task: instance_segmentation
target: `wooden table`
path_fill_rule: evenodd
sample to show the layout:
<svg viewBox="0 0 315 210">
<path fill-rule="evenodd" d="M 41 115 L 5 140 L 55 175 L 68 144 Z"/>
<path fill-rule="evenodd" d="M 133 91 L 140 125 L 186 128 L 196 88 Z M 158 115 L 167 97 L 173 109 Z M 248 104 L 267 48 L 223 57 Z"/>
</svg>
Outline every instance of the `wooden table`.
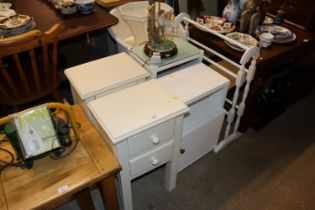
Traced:
<svg viewBox="0 0 315 210">
<path fill-rule="evenodd" d="M 89 15 L 79 15 L 74 17 L 70 16 L 69 17 L 62 15 L 60 11 L 56 10 L 50 2 L 46 0 L 29 0 L 25 1 L 17 0 L 11 0 L 12 5 L 14 10 L 19 14 L 23 14 L 28 15 L 34 18 L 36 24 L 36 28 L 45 31 L 49 29 L 53 24 L 58 23 L 62 25 L 63 31 L 60 35 L 60 40 L 68 39 L 69 38 L 89 32 L 109 27 L 118 23 L 118 19 L 107 12 L 101 7 L 96 4 L 93 13 Z"/>
<path fill-rule="evenodd" d="M 72 154 L 60 160 L 53 160 L 48 156 L 34 161 L 34 165 L 32 169 L 24 169 L 13 167 L 8 167 L 1 173 L 0 186 L 0 210 L 11 209 L 15 210 L 22 209 L 49 209 L 54 208 L 68 201 L 76 196 L 82 209 L 91 209 L 91 201 L 89 191 L 89 187 L 93 186 L 98 182 L 102 190 L 107 209 L 119 209 L 117 194 L 115 183 L 115 175 L 121 168 L 119 163 L 92 125 L 79 105 L 74 105 L 73 109 L 76 119 L 82 125 L 79 130 L 80 138 L 79 144 Z"/>
<path fill-rule="evenodd" d="M 241 126 L 242 131 L 246 130 L 249 126 L 258 130 L 280 113 L 274 112 L 260 113 L 255 111 L 254 104 L 255 99 L 267 80 L 272 76 L 284 69 L 284 67 L 293 66 L 295 61 L 310 53 L 314 49 L 315 43 L 315 33 L 303 30 L 290 25 L 284 25 L 295 33 L 297 38 L 294 42 L 283 44 L 279 44 L 273 43 L 269 48 L 262 48 L 261 55 L 257 61 L 255 77 L 252 83 L 250 91 L 247 100 L 246 107 Z M 238 62 L 240 61 L 242 53 L 234 50 L 229 47 L 220 39 L 208 33 L 199 30 L 191 26 L 190 35 L 191 37 L 210 47 L 228 57 Z M 306 88 L 307 79 L 302 85 L 305 88 L 300 88 L 297 93 L 288 94 L 291 96 L 298 94 L 302 95 L 304 90 L 306 93 L 310 88 L 308 84 Z M 299 70 L 298 74 L 302 75 L 306 72 L 302 73 Z M 295 89 L 290 92 L 297 92 Z M 293 88 L 292 84 L 289 88 Z M 306 75 L 305 78 L 310 77 Z"/>
</svg>

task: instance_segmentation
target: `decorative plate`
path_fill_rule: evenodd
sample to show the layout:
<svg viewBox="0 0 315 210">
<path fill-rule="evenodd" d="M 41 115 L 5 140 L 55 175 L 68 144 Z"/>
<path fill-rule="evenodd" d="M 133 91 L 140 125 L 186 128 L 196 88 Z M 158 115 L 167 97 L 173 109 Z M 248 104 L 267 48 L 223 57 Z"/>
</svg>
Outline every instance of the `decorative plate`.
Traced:
<svg viewBox="0 0 315 210">
<path fill-rule="evenodd" d="M 206 27 L 219 33 L 229 33 L 235 30 L 235 25 L 229 22 L 226 22 L 226 19 L 224 18 L 213 16 L 200 16 L 202 17 L 195 18 L 195 21 L 200 24 Z M 202 28 L 197 26 L 197 28 L 203 31 L 204 31 L 208 32 Z"/>
<path fill-rule="evenodd" d="M 235 45 L 234 45 L 227 41 L 225 41 L 226 44 L 233 49 L 238 51 L 242 52 L 245 50 L 241 48 Z"/>
<path fill-rule="evenodd" d="M 279 40 L 275 39 L 272 41 L 275 43 L 281 44 L 293 42 L 296 38 L 296 36 L 293 32 L 293 35 L 290 37 L 286 39 Z"/>
<path fill-rule="evenodd" d="M 227 37 L 232 39 L 248 47 L 253 47 L 257 46 L 258 42 L 256 39 L 251 36 L 250 35 L 238 32 L 234 32 L 226 34 Z M 243 49 L 239 48 L 239 47 L 232 44 L 227 41 L 226 40 L 226 44 L 231 47 L 231 46 L 235 46 L 231 48 L 235 49 L 233 48 L 238 48 L 238 49 L 243 51 Z"/>
<path fill-rule="evenodd" d="M 258 34 L 262 33 L 263 32 L 269 32 L 273 34 L 275 40 L 285 40 L 292 37 L 293 36 L 293 32 L 287 28 L 286 28 L 282 26 L 271 24 L 273 25 L 264 25 L 258 26 L 257 30 Z"/>
<path fill-rule="evenodd" d="M 30 22 L 32 18 L 26 15 L 16 15 L 18 16 L 11 17 L 1 21 L 0 24 L 0 28 L 8 30 L 18 28 L 24 26 Z"/>
<path fill-rule="evenodd" d="M 17 13 L 13 10 L 8 8 L 0 8 L 0 17 L 9 17 L 17 15 L 15 14 Z"/>
<path fill-rule="evenodd" d="M 210 23 L 206 23 L 202 25 L 205 26 L 205 27 L 215 31 L 219 33 L 223 33 L 224 32 L 224 28 L 220 25 L 218 25 Z M 200 27 L 197 27 L 200 29 L 207 32 L 207 31 Z"/>
<path fill-rule="evenodd" d="M 0 27 L 0 36 L 6 36 L 4 37 L 11 36 L 21 34 L 26 32 L 32 30 L 35 26 L 36 25 L 33 19 L 30 22 L 23 26 L 17 28 L 9 29 L 1 29 Z"/>
<path fill-rule="evenodd" d="M 196 22 L 200 23 L 201 24 L 210 23 L 218 25 L 222 25 L 225 21 L 226 23 L 226 19 L 221 17 L 213 16 L 201 16 L 197 18 L 196 17 Z"/>
</svg>

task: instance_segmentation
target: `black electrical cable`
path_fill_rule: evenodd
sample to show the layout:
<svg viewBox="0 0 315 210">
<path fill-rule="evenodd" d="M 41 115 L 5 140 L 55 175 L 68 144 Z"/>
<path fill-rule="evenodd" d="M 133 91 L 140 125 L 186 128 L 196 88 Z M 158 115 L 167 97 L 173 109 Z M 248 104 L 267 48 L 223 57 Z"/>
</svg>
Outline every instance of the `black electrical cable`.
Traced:
<svg viewBox="0 0 315 210">
<path fill-rule="evenodd" d="M 10 160 L 8 161 L 0 159 L 0 162 L 5 164 L 2 166 L 0 166 L 0 172 L 6 168 L 6 167 L 11 166 L 20 166 L 20 165 L 22 161 L 18 162 L 14 162 L 15 158 L 14 154 L 10 151 L 6 149 L 2 148 L 1 147 L 1 143 L 8 141 L 6 140 L 1 140 L 0 143 L 0 151 L 7 153 L 10 157 Z"/>
<path fill-rule="evenodd" d="M 53 159 L 61 159 L 65 157 L 70 155 L 75 149 L 78 144 L 78 136 L 75 130 L 75 129 L 72 128 L 73 131 L 75 135 L 75 138 L 74 143 L 71 149 L 72 150 L 70 150 L 66 153 L 59 155 L 61 156 L 56 156 L 54 152 L 52 152 L 50 153 L 50 157 Z M 62 147 L 63 151 L 65 151 L 65 147 Z"/>
<path fill-rule="evenodd" d="M 54 151 L 49 154 L 52 159 L 61 159 L 65 157 L 70 155 L 75 149 L 78 144 L 79 139 L 78 138 L 78 134 L 77 134 L 75 129 L 74 129 L 72 124 L 67 122 L 68 128 L 72 130 L 74 134 L 74 143 L 69 151 L 66 152 L 68 153 L 64 153 L 66 147 L 61 147 L 61 150 L 63 151 L 58 150 L 58 149 Z M 54 115 L 55 127 L 56 132 L 58 132 L 57 124 L 56 121 L 59 120 L 64 120 L 60 118 L 55 116 L 55 114 L 52 115 Z M 77 123 L 76 127 L 80 128 L 82 126 L 78 123 Z M 69 121 L 68 116 L 67 114 L 67 121 Z M 54 143 L 55 142 L 52 142 L 52 146 Z M 69 134 L 69 138 L 71 138 L 70 136 Z M 56 155 L 57 154 L 59 155 Z"/>
</svg>

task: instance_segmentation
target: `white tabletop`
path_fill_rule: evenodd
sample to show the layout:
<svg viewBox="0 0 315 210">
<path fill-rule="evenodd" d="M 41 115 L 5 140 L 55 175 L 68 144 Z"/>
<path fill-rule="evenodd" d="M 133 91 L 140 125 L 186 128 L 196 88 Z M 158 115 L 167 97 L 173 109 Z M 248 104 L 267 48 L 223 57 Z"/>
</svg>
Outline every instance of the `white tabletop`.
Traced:
<svg viewBox="0 0 315 210">
<path fill-rule="evenodd" d="M 65 70 L 65 73 L 71 84 L 75 89 L 81 98 L 83 100 L 95 95 L 109 91 L 115 88 L 128 83 L 144 78 L 149 77 L 149 73 L 131 57 L 125 53 L 121 53 L 114 55 L 110 56 L 70 68 Z"/>
<path fill-rule="evenodd" d="M 88 103 L 88 107 L 104 130 L 110 137 L 114 144 L 116 144 L 146 129 L 177 116 L 181 115 L 189 110 L 189 108 L 156 80 L 153 79 L 105 96 Z"/>
<path fill-rule="evenodd" d="M 173 94 L 179 98 L 187 105 L 189 105 L 194 102 L 208 95 L 229 84 L 229 80 L 224 77 L 209 67 L 202 63 L 195 63 L 193 64 L 187 64 L 176 69 L 171 73 L 166 75 L 159 78 L 158 81 L 170 90 Z"/>
</svg>

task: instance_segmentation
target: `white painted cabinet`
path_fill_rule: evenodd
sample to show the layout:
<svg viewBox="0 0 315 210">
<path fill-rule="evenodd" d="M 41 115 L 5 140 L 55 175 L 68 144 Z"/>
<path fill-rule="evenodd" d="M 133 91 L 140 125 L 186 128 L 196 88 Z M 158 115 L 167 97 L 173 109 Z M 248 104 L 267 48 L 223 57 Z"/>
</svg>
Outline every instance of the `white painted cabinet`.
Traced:
<svg viewBox="0 0 315 210">
<path fill-rule="evenodd" d="M 210 151 L 216 146 L 221 128 L 223 123 L 224 113 L 223 107 L 229 83 L 229 80 L 202 63 L 190 63 L 172 70 L 172 73 L 166 74 L 157 80 L 166 87 L 176 96 L 186 104 L 190 109 L 189 113 L 185 115 L 181 143 L 181 149 L 182 153 L 180 159 L 178 171 L 180 171 Z"/>
<path fill-rule="evenodd" d="M 153 79 L 99 98 L 89 103 L 88 107 L 96 120 L 96 126 L 108 145 L 116 155 L 122 166 L 122 170 L 119 175 L 119 181 L 121 196 L 123 200 L 123 207 L 128 210 L 132 209 L 131 180 L 166 163 L 165 185 L 168 190 L 174 190 L 176 183 L 179 153 L 180 140 L 182 133 L 183 119 L 184 113 L 188 112 L 189 108 L 156 80 Z"/>
<path fill-rule="evenodd" d="M 110 56 L 70 68 L 65 70 L 65 73 L 71 85 L 71 89 L 74 103 L 80 103 L 88 114 L 91 120 L 91 117 L 86 106 L 86 103 L 95 99 L 116 91 L 139 83 L 144 81 L 148 78 L 150 74 L 140 65 L 126 53 L 121 53 L 114 55 Z"/>
</svg>

